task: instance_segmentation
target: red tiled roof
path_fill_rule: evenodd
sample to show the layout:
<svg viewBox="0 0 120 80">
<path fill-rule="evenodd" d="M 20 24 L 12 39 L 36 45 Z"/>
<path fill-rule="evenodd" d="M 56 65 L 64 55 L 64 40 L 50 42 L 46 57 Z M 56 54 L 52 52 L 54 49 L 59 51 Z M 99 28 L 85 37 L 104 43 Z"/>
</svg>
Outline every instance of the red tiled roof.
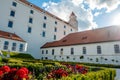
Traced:
<svg viewBox="0 0 120 80">
<path fill-rule="evenodd" d="M 3 38 L 14 40 L 18 41 L 25 42 L 23 39 L 16 35 L 16 34 L 3 31 L 0 30 L 0 37 Z"/>
<path fill-rule="evenodd" d="M 76 45 L 85 44 L 96 43 L 105 42 L 116 41 L 120 41 L 120 26 L 111 26 L 109 27 L 102 28 L 91 30 L 85 31 L 74 33 L 72 33 L 68 35 L 62 39 L 61 40 L 47 43 L 40 48 L 43 48 L 55 47 L 64 46 Z"/>
<path fill-rule="evenodd" d="M 47 14 L 52 17 L 56 18 L 56 19 L 61 21 L 69 25 L 73 28 L 74 28 L 72 25 L 65 21 L 64 21 L 58 17 L 46 11 L 35 5 L 31 3 L 26 0 L 18 0 L 20 1 L 29 6 L 30 6 L 38 10 L 39 11 L 43 12 Z M 33 6 L 31 6 L 31 5 L 32 5 Z M 76 29 L 76 28 L 75 27 L 75 29 Z"/>
</svg>

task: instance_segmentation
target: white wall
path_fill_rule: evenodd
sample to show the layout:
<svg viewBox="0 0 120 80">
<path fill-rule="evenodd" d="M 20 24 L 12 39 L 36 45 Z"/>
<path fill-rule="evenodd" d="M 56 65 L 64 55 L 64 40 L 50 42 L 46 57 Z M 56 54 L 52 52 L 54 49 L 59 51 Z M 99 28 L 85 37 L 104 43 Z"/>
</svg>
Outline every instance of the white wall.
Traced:
<svg viewBox="0 0 120 80">
<path fill-rule="evenodd" d="M 108 64 L 120 64 L 120 60 L 119 56 L 120 58 L 120 53 L 115 53 L 114 50 L 114 45 L 117 44 L 120 46 L 120 41 L 115 41 L 117 42 L 110 42 L 98 43 L 88 44 L 78 45 L 70 46 L 56 47 L 46 48 L 42 48 L 41 51 L 44 50 L 44 54 L 41 55 L 43 55 L 43 59 L 45 59 L 45 57 L 48 57 L 48 59 L 57 60 L 69 61 L 82 62 L 96 63 L 100 63 L 103 64 L 101 63 Z M 101 46 L 102 53 L 100 54 L 97 53 L 97 46 Z M 84 47 L 86 47 L 87 51 L 87 53 L 85 54 L 83 54 L 83 50 L 81 49 Z M 71 55 L 71 48 L 74 48 L 74 55 Z M 63 55 L 60 54 L 60 49 L 63 48 Z M 52 55 L 52 49 L 56 50 L 55 51 L 54 55 Z M 84 59 L 80 59 L 80 56 L 84 56 Z M 49 53 L 47 54 L 45 53 L 46 51 L 47 49 Z M 65 57 L 69 56 L 70 58 L 68 59 Z M 96 62 L 96 58 L 98 58 L 98 62 Z M 56 59 L 54 58 L 56 55 Z M 72 59 L 76 58 L 75 59 L 75 60 Z M 115 59 L 114 60 L 114 61 L 111 60 Z"/>
<path fill-rule="evenodd" d="M 58 20 L 57 19 L 53 17 L 48 15 L 48 14 L 41 12 L 33 8 L 22 3 L 18 0 L 0 0 L 0 20 L 1 18 L 0 23 L 0 30 L 6 31 L 14 33 L 14 32 L 28 43 L 28 48 L 27 53 L 31 53 L 35 58 L 40 58 L 41 54 L 40 56 L 40 47 L 47 42 L 54 41 L 54 35 L 56 35 L 57 39 L 55 40 L 58 40 L 65 36 L 64 34 L 64 30 L 66 31 L 66 34 L 68 34 L 72 32 L 75 32 L 78 31 L 62 21 Z M 9 28 L 8 25 L 8 21 L 11 20 L 14 22 L 13 27 L 14 28 Z M 10 11 L 12 10 L 15 10 L 15 17 L 11 17 L 10 15 Z M 28 26 L 32 27 L 32 33 L 29 33 L 27 32 Z M 27 21 L 29 21 L 29 17 L 32 17 L 33 19 L 33 24 L 31 24 Z M 16 1 L 17 3 L 17 7 L 13 7 L 12 4 L 13 1 Z M 46 33 L 46 37 L 42 37 L 42 31 L 45 31 Z M 47 25 L 45 30 L 43 27 L 43 23 L 45 22 Z M 30 10 L 33 10 L 34 12 L 34 14 L 30 14 Z M 57 27 L 57 32 L 54 32 L 54 27 Z M 47 20 L 44 20 L 44 14 L 47 18 Z M 64 29 L 64 24 L 65 26 L 66 24 L 66 29 Z M 57 25 L 56 26 L 55 21 L 57 21 Z M 72 28 L 72 31 L 71 30 Z"/>
<path fill-rule="evenodd" d="M 27 49 L 27 43 L 26 42 L 22 42 L 14 40 L 2 38 L 0 38 L 0 50 L 6 51 L 16 52 L 25 53 Z M 8 49 L 6 50 L 4 50 L 4 42 L 7 41 L 9 42 Z M 16 50 L 14 51 L 12 49 L 13 46 L 11 45 L 14 43 L 16 43 Z M 21 44 L 23 44 L 24 48 L 23 46 L 23 51 L 19 51 L 20 45 Z"/>
</svg>

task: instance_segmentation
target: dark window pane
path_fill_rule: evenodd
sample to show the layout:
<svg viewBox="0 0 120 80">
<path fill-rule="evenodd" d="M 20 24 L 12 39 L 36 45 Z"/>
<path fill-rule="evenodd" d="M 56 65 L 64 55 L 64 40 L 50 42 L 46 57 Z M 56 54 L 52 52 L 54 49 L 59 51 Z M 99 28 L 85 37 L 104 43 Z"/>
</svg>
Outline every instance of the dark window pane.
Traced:
<svg viewBox="0 0 120 80">
<path fill-rule="evenodd" d="M 9 43 L 10 42 L 6 41 L 4 43 L 4 50 L 8 50 L 8 47 Z"/>
<path fill-rule="evenodd" d="M 54 49 L 52 49 L 52 55 L 54 55 Z"/>
<path fill-rule="evenodd" d="M 44 38 L 46 34 L 45 31 L 43 31 L 42 35 Z"/>
<path fill-rule="evenodd" d="M 13 43 L 12 48 L 13 51 L 17 50 L 16 49 L 16 43 Z"/>
<path fill-rule="evenodd" d="M 15 11 L 11 11 L 10 14 L 10 16 L 14 17 L 15 15 Z"/>
<path fill-rule="evenodd" d="M 100 54 L 101 54 L 101 46 L 97 46 L 97 53 Z"/>
<path fill-rule="evenodd" d="M 57 28 L 55 26 L 54 31 L 57 32 Z"/>
<path fill-rule="evenodd" d="M 30 13 L 33 14 L 35 12 L 32 10 L 30 10 Z"/>
<path fill-rule="evenodd" d="M 29 23 L 33 23 L 33 19 L 31 18 L 29 18 Z"/>
<path fill-rule="evenodd" d="M 55 24 L 57 24 L 57 21 L 55 21 Z"/>
<path fill-rule="evenodd" d="M 24 45 L 22 44 L 20 44 L 19 51 L 21 51 L 22 52 L 24 48 Z"/>
<path fill-rule="evenodd" d="M 71 48 L 71 55 L 74 55 L 74 48 Z"/>
<path fill-rule="evenodd" d="M 45 15 L 44 17 L 45 21 L 47 18 Z"/>
<path fill-rule="evenodd" d="M 43 28 L 46 28 L 46 23 L 43 23 Z"/>
<path fill-rule="evenodd" d="M 11 4 L 15 7 L 18 5 L 16 4 L 18 3 L 14 2 Z"/>
<path fill-rule="evenodd" d="M 115 46 L 114 44 L 114 49 L 115 53 L 120 53 L 120 49 L 118 44 L 116 44 Z"/>
<path fill-rule="evenodd" d="M 28 33 L 31 33 L 32 29 L 31 27 L 28 27 Z"/>
<path fill-rule="evenodd" d="M 13 26 L 13 21 L 9 21 L 8 23 L 8 27 L 12 28 Z"/>
<path fill-rule="evenodd" d="M 54 40 L 56 40 L 56 35 L 54 35 Z"/>
<path fill-rule="evenodd" d="M 86 47 L 83 47 L 83 54 L 86 54 Z"/>
</svg>

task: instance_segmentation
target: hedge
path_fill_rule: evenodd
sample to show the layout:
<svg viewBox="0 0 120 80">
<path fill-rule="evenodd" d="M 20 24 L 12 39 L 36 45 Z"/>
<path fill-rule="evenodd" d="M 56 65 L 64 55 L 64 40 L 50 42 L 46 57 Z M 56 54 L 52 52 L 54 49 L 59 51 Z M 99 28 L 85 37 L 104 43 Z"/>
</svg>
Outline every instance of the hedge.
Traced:
<svg viewBox="0 0 120 80">
<path fill-rule="evenodd" d="M 28 59 L 34 59 L 34 57 L 29 54 L 25 53 L 12 52 L 10 52 L 10 56 L 11 58 L 15 58 Z M 8 52 L 6 51 L 2 51 L 3 55 L 6 56 L 7 56 Z"/>
<path fill-rule="evenodd" d="M 63 77 L 63 78 L 59 80 L 114 80 L 114 79 L 116 75 L 116 71 L 113 69 L 105 69 L 103 70 L 102 70 L 94 72 L 90 72 L 84 75 L 85 74 L 76 74 L 78 75 L 74 74 L 73 74 L 67 77 Z"/>
</svg>

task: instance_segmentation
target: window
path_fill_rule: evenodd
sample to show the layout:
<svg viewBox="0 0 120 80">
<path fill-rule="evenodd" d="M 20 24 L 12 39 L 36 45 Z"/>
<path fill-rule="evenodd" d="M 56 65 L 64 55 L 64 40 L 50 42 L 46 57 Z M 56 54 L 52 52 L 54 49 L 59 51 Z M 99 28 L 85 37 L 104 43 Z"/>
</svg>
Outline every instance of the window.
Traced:
<svg viewBox="0 0 120 80">
<path fill-rule="evenodd" d="M 55 21 L 55 24 L 57 24 L 57 21 Z"/>
<path fill-rule="evenodd" d="M 32 28 L 30 27 L 28 27 L 28 33 L 31 33 L 32 32 Z"/>
<path fill-rule="evenodd" d="M 116 44 L 115 46 L 114 44 L 114 49 L 115 53 L 120 53 L 120 49 L 118 44 Z"/>
<path fill-rule="evenodd" d="M 48 57 L 45 57 L 46 60 L 48 60 Z"/>
<path fill-rule="evenodd" d="M 8 23 L 8 27 L 12 28 L 13 26 L 13 21 L 9 21 Z"/>
<path fill-rule="evenodd" d="M 29 23 L 33 23 L 33 18 L 29 18 Z"/>
<path fill-rule="evenodd" d="M 66 35 L 66 31 L 64 31 L 64 35 Z"/>
<path fill-rule="evenodd" d="M 55 26 L 54 31 L 57 32 L 57 28 Z"/>
<path fill-rule="evenodd" d="M 74 55 L 74 48 L 71 48 L 71 55 Z"/>
<path fill-rule="evenodd" d="M 86 47 L 83 47 L 83 54 L 86 54 Z"/>
<path fill-rule="evenodd" d="M 56 40 L 56 35 L 54 35 L 54 40 Z"/>
<path fill-rule="evenodd" d="M 46 35 L 45 31 L 43 31 L 42 34 L 43 37 L 47 36 Z"/>
<path fill-rule="evenodd" d="M 48 50 L 46 50 L 46 54 L 48 54 Z"/>
<path fill-rule="evenodd" d="M 12 50 L 15 51 L 16 51 L 16 43 L 13 43 L 12 46 Z"/>
<path fill-rule="evenodd" d="M 64 27 L 65 28 L 66 28 L 65 24 Z"/>
<path fill-rule="evenodd" d="M 34 14 L 34 11 L 32 10 L 29 11 L 31 12 L 29 13 Z"/>
<path fill-rule="evenodd" d="M 10 42 L 6 41 L 4 43 L 4 50 L 8 50 L 8 47 L 9 43 Z"/>
<path fill-rule="evenodd" d="M 15 11 L 11 10 L 10 15 L 10 16 L 14 17 L 15 15 Z"/>
<path fill-rule="evenodd" d="M 60 51 L 61 55 L 63 55 L 63 49 L 62 47 Z"/>
<path fill-rule="evenodd" d="M 101 46 L 97 46 L 97 54 L 101 54 Z"/>
<path fill-rule="evenodd" d="M 42 54 L 44 54 L 44 50 L 42 50 Z"/>
<path fill-rule="evenodd" d="M 21 53 L 24 49 L 24 45 L 22 44 L 20 44 L 19 51 L 21 51 Z"/>
<path fill-rule="evenodd" d="M 44 20 L 48 19 L 46 18 L 48 17 L 44 16 Z"/>
<path fill-rule="evenodd" d="M 71 57 L 67 56 L 65 57 L 68 59 Z"/>
<path fill-rule="evenodd" d="M 16 4 L 18 3 L 14 2 L 13 1 L 12 6 L 16 7 L 18 5 Z"/>
<path fill-rule="evenodd" d="M 54 49 L 52 49 L 52 55 L 54 55 Z"/>
<path fill-rule="evenodd" d="M 43 28 L 46 28 L 46 23 L 43 23 Z"/>
</svg>

